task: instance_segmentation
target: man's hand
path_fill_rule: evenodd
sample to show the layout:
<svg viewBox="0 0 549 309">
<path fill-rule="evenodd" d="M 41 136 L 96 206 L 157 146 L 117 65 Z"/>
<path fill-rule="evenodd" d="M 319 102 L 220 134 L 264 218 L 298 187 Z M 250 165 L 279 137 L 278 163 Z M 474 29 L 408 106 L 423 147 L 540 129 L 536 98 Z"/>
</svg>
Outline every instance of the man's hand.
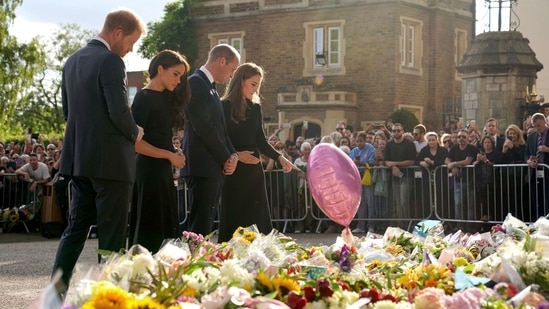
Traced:
<svg viewBox="0 0 549 309">
<path fill-rule="evenodd" d="M 137 125 L 138 130 L 138 134 L 136 140 L 136 142 L 141 140 L 144 134 L 144 131 L 142 127 L 138 126 Z"/>
</svg>

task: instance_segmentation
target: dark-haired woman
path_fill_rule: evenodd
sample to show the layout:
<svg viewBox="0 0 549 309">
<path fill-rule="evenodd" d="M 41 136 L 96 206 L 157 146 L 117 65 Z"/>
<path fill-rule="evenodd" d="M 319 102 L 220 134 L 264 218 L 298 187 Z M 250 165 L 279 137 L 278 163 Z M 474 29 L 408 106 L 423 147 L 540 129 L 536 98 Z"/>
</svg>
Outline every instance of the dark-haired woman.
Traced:
<svg viewBox="0 0 549 309">
<path fill-rule="evenodd" d="M 184 57 L 178 53 L 170 50 L 163 50 L 153 57 L 149 66 L 150 82 L 135 96 L 132 106 L 132 113 L 136 123 L 144 129 L 144 135 L 142 140 L 136 143 L 135 148 L 137 153 L 136 164 L 136 174 L 130 216 L 130 243 L 142 245 L 153 253 L 157 252 L 165 239 L 176 238 L 180 236 L 178 206 L 176 195 L 176 188 L 173 182 L 172 168 L 182 168 L 185 163 L 185 158 L 182 153 L 175 150 L 172 141 L 173 132 L 183 127 L 183 106 L 189 101 L 190 93 L 187 78 L 189 66 Z"/>
</svg>

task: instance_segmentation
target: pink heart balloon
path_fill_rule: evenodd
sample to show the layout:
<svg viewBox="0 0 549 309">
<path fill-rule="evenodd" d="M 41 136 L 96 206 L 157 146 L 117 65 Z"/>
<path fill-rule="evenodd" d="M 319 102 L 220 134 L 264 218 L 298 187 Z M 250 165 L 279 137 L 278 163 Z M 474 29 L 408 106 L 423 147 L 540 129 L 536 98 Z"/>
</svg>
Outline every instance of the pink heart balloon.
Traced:
<svg viewBox="0 0 549 309">
<path fill-rule="evenodd" d="M 321 210 L 331 219 L 335 222 L 347 228 L 357 212 L 360 203 L 362 188 L 360 174 L 352 159 L 333 144 L 323 143 L 314 147 L 308 160 L 307 167 L 307 177 L 311 194 Z"/>
</svg>

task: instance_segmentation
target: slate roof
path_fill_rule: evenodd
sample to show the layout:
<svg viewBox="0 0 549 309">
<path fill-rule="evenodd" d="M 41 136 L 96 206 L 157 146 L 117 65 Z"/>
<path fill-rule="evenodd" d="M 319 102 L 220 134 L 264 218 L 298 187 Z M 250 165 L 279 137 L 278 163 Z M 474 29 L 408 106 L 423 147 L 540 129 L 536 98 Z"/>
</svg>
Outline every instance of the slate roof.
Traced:
<svg viewBox="0 0 549 309">
<path fill-rule="evenodd" d="M 535 52 L 530 48 L 528 39 L 523 37 L 522 33 L 515 31 L 506 31 L 504 32 L 488 32 L 477 35 L 469 48 L 464 55 L 462 61 L 458 64 L 457 69 L 459 73 L 473 72 L 478 70 L 499 71 L 506 72 L 511 68 L 518 67 L 522 69 L 535 69 L 537 71 L 543 70 L 543 64 L 536 59 Z"/>
</svg>

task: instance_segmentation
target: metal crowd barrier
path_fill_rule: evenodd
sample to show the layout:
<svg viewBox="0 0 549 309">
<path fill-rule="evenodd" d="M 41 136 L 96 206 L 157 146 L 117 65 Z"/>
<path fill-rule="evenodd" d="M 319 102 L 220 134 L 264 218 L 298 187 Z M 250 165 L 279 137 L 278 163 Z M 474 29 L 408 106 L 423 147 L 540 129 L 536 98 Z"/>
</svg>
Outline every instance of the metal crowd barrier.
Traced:
<svg viewBox="0 0 549 309">
<path fill-rule="evenodd" d="M 4 231 L 9 231 L 18 224 L 22 224 L 27 233 L 30 231 L 26 223 L 36 218 L 37 221 L 42 202 L 43 194 L 43 187 L 39 186 L 33 191 L 30 190 L 30 183 L 23 180 L 22 176 L 12 173 L 4 173 L 0 178 L 0 227 Z"/>
<path fill-rule="evenodd" d="M 450 230 L 459 228 L 470 231 L 480 231 L 489 229 L 493 225 L 502 222 L 509 213 L 527 223 L 535 222 L 539 217 L 548 215 L 549 211 L 549 166 L 541 163 L 536 171 L 525 164 L 497 164 L 484 167 L 471 165 L 461 168 L 458 176 L 451 175 L 445 165 L 430 170 L 417 166 L 401 168 L 402 177 L 392 176 L 392 169 L 385 167 L 373 167 L 370 172 L 377 173 L 372 186 L 363 186 L 362 201 L 351 227 L 362 221 L 382 232 L 387 226 L 399 226 L 408 231 L 420 221 L 428 219 L 442 220 Z M 267 188 L 271 210 L 273 225 L 283 232 L 291 225 L 294 230 L 319 232 L 331 222 L 318 207 L 309 193 L 306 183 L 302 188 L 291 182 L 292 176 L 284 175 L 280 169 L 270 172 L 266 172 Z M 292 192 L 298 191 L 298 195 L 290 198 Z M 386 173 L 379 181 L 379 172 Z M 279 189 L 283 187 L 284 193 Z"/>
<path fill-rule="evenodd" d="M 381 232 L 388 226 L 398 226 L 409 231 L 417 222 L 427 219 L 437 219 L 445 222 L 450 229 L 481 230 L 503 221 L 508 213 L 527 223 L 534 222 L 540 217 L 549 214 L 549 185 L 548 180 L 549 166 L 541 163 L 536 171 L 525 164 L 498 164 L 485 167 L 471 165 L 460 168 L 460 176 L 451 175 L 445 165 L 430 170 L 417 166 L 401 168 L 402 177 L 392 176 L 392 169 L 385 167 L 372 167 L 371 174 L 375 174 L 373 186 L 363 187 L 362 197 L 363 201 L 353 222 L 352 227 L 361 221 Z M 274 170 L 270 172 L 265 171 L 265 181 L 273 226 L 283 232 L 302 231 L 319 232 L 326 228 L 330 221 L 318 207 L 310 193 L 303 173 L 294 171 L 286 174 L 281 170 Z M 184 184 L 178 191 L 178 196 L 182 202 L 181 208 L 188 214 L 187 188 Z M 187 220 L 188 215 L 184 215 L 181 225 Z"/>
</svg>

